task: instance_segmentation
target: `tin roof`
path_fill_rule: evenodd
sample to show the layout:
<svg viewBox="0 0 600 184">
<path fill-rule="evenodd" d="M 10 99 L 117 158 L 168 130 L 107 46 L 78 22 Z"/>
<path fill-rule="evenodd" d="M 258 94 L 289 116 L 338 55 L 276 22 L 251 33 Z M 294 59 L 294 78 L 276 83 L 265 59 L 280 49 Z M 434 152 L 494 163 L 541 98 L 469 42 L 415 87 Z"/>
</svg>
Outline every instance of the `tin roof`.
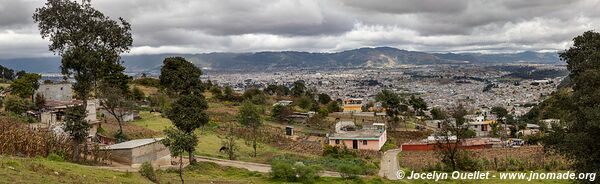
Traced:
<svg viewBox="0 0 600 184">
<path fill-rule="evenodd" d="M 120 143 L 106 146 L 102 149 L 109 150 L 128 149 L 130 149 L 146 145 L 160 141 L 165 138 L 148 138 L 146 139 L 138 139 Z"/>
</svg>

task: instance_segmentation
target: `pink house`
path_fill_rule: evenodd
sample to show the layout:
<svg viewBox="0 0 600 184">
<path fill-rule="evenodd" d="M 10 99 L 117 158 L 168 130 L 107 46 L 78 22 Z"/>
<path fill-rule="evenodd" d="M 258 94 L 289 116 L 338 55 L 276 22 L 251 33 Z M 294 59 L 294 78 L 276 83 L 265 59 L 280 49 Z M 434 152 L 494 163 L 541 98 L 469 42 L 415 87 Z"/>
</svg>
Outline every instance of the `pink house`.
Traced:
<svg viewBox="0 0 600 184">
<path fill-rule="evenodd" d="M 383 124 L 378 124 L 376 123 L 371 126 L 366 126 L 362 129 L 354 130 L 337 130 L 336 133 L 330 134 L 328 138 L 330 146 L 343 146 L 354 149 L 371 150 L 379 151 L 386 141 L 387 137 L 385 127 Z"/>
</svg>

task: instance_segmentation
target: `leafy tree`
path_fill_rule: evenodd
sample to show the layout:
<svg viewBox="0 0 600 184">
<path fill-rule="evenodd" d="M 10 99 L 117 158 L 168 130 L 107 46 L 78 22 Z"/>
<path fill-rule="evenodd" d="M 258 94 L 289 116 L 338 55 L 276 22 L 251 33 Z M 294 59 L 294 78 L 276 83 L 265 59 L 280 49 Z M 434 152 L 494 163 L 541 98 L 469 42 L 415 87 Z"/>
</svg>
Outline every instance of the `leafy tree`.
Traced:
<svg viewBox="0 0 600 184">
<path fill-rule="evenodd" d="M 223 93 L 223 97 L 225 100 L 232 101 L 238 101 L 239 97 L 238 96 L 233 90 L 234 89 L 229 86 L 226 86 L 224 89 Z"/>
<path fill-rule="evenodd" d="M 40 94 L 36 94 L 35 96 L 34 105 L 37 111 L 38 109 L 38 111 L 44 108 L 46 101 L 43 95 Z"/>
<path fill-rule="evenodd" d="M 230 125 L 226 128 L 228 129 L 225 136 L 222 141 L 221 145 L 226 148 L 225 153 L 226 153 L 229 160 L 234 160 L 238 157 L 237 156 L 236 154 L 239 149 L 239 145 L 238 147 L 237 142 L 238 139 L 235 131 L 234 126 Z"/>
<path fill-rule="evenodd" d="M 126 140 L 126 137 L 123 131 L 122 125 L 124 122 L 124 117 L 132 110 L 133 106 L 133 102 L 126 96 L 124 91 L 120 88 L 113 87 L 109 84 L 104 84 L 100 89 L 98 95 L 100 104 L 104 109 L 107 112 L 112 116 L 113 116 L 119 126 L 119 130 L 115 136 L 117 138 L 117 142 L 122 142 Z"/>
<path fill-rule="evenodd" d="M 186 151 L 193 150 L 198 143 L 197 137 L 193 134 L 189 134 L 178 129 L 170 127 L 163 131 L 166 136 L 165 139 L 161 140 L 162 144 L 169 148 L 171 155 L 176 157 L 178 156 L 180 157 L 179 162 L 179 174 L 181 182 L 184 183 L 183 172 L 183 156 Z M 193 153 L 188 153 L 191 155 Z"/>
<path fill-rule="evenodd" d="M 161 86 L 165 88 L 168 92 L 174 95 L 198 93 L 203 90 L 202 83 L 200 80 L 200 76 L 202 75 L 202 71 L 192 63 L 181 57 L 170 57 L 164 59 L 160 77 L 159 77 Z"/>
<path fill-rule="evenodd" d="M 392 119 L 393 123 L 397 123 L 398 121 L 398 117 L 397 117 L 400 113 L 404 111 L 404 107 L 403 106 L 402 101 L 404 101 L 399 95 L 389 90 L 383 90 L 376 95 L 376 100 L 382 103 L 382 107 L 385 108 L 387 116 L 388 116 Z"/>
<path fill-rule="evenodd" d="M 239 123 L 252 131 L 252 145 L 254 152 L 253 156 L 256 157 L 257 155 L 257 148 L 258 130 L 262 125 L 262 121 L 259 110 L 255 105 L 248 101 L 245 101 L 241 107 L 240 108 L 238 116 L 238 119 Z"/>
<path fill-rule="evenodd" d="M 431 111 L 432 119 L 437 120 L 443 120 L 447 118 L 447 115 L 445 111 L 440 108 L 436 107 L 434 107 Z"/>
<path fill-rule="evenodd" d="M 318 95 L 318 101 L 319 103 L 324 105 L 327 104 L 332 101 L 330 96 L 324 93 L 322 93 Z"/>
<path fill-rule="evenodd" d="M 413 95 L 412 95 L 409 100 L 409 103 L 417 113 L 419 115 L 425 114 L 422 112 L 425 111 L 427 108 L 427 103 L 420 97 L 416 97 Z"/>
<path fill-rule="evenodd" d="M 455 120 L 455 122 L 451 122 L 451 121 L 447 119 L 442 121 L 442 125 L 440 130 L 435 134 L 436 140 L 436 148 L 438 153 L 441 158 L 442 162 L 448 166 L 454 171 L 463 169 L 460 164 L 461 154 L 464 154 L 459 146 L 454 146 L 463 144 L 463 139 L 472 136 L 472 131 L 468 129 L 468 126 L 463 126 L 466 121 L 464 117 L 467 113 L 466 109 L 460 104 L 451 111 L 451 115 Z"/>
<path fill-rule="evenodd" d="M 316 104 L 316 101 L 313 99 L 307 96 L 304 96 L 296 100 L 295 104 L 299 107 L 303 109 L 309 109 L 314 105 L 312 104 Z"/>
<path fill-rule="evenodd" d="M 203 96 L 191 94 L 182 96 L 173 103 L 171 108 L 167 111 L 166 115 L 173 123 L 178 129 L 187 134 L 193 135 L 195 130 L 208 123 L 209 117 L 206 111 L 208 108 L 208 104 Z M 194 159 L 193 154 L 195 147 L 190 147 L 190 149 L 186 150 L 189 154 L 190 163 L 195 163 Z"/>
<path fill-rule="evenodd" d="M 65 126 L 64 130 L 69 134 L 73 141 L 74 146 L 73 153 L 73 159 L 75 162 L 79 161 L 80 156 L 79 149 L 80 144 L 84 143 L 88 135 L 88 132 L 90 128 L 90 124 L 85 120 L 86 115 L 87 117 L 85 106 L 80 105 L 78 106 L 74 106 L 68 107 L 65 111 Z"/>
<path fill-rule="evenodd" d="M 38 27 L 43 38 L 49 38 L 51 42 L 49 46 L 49 50 L 56 53 L 62 57 L 61 62 L 61 71 L 64 76 L 73 76 L 77 82 L 73 85 L 74 90 L 85 105 L 87 102 L 89 95 L 97 81 L 102 80 L 106 77 L 113 79 L 124 76 L 119 75 L 125 68 L 121 66 L 120 53 L 127 52 L 132 44 L 131 28 L 130 24 L 120 17 L 119 22 L 112 20 L 101 12 L 93 8 L 89 0 L 84 0 L 80 3 L 67 0 L 48 0 L 44 7 L 37 8 L 33 16 L 34 22 L 38 23 Z"/>
<path fill-rule="evenodd" d="M 330 113 L 334 112 L 338 112 L 342 111 L 342 109 L 337 101 L 330 101 L 327 105 L 326 107 L 328 112 Z"/>
<path fill-rule="evenodd" d="M 72 87 L 83 103 L 81 109 L 72 109 L 70 134 L 76 144 L 80 143 L 82 130 L 88 131 L 90 125 L 85 121 L 77 118 L 76 114 L 85 114 L 89 95 L 98 81 L 106 80 L 110 83 L 117 79 L 123 78 L 124 67 L 121 66 L 120 54 L 129 51 L 133 41 L 130 24 L 121 18 L 117 21 L 111 19 L 92 7 L 89 0 L 84 0 L 80 3 L 68 0 L 48 0 L 43 7 L 36 9 L 33 18 L 38 25 L 42 38 L 50 38 L 49 50 L 61 56 L 61 73 L 67 77 L 71 76 L 77 81 Z M 76 146 L 74 152 L 78 152 L 80 147 Z"/>
<path fill-rule="evenodd" d="M 498 120 L 501 122 L 503 122 L 503 119 L 508 115 L 508 111 L 503 107 L 498 106 L 491 108 L 491 113 L 497 116 Z"/>
<path fill-rule="evenodd" d="M 305 82 L 298 80 L 300 81 L 295 81 L 291 90 L 291 94 L 296 97 L 300 97 L 304 95 L 305 95 L 307 89 L 304 83 Z"/>
<path fill-rule="evenodd" d="M 7 68 L 1 65 L 0 66 L 0 78 L 6 80 L 13 80 L 15 76 L 14 71 L 14 70 Z"/>
<path fill-rule="evenodd" d="M 146 96 L 142 90 L 138 87 L 137 86 L 132 89 L 132 93 L 131 94 L 133 99 L 137 101 L 141 101 L 144 100 L 145 96 Z"/>
<path fill-rule="evenodd" d="M 280 104 L 273 106 L 271 112 L 271 117 L 272 117 L 279 121 L 285 121 L 289 115 L 290 115 L 294 112 L 293 111 L 289 106 L 279 105 Z"/>
<path fill-rule="evenodd" d="M 28 101 L 24 99 L 17 96 L 8 96 L 3 100 L 4 106 L 6 111 L 13 112 L 13 113 L 21 115 L 25 113 L 29 107 L 30 106 Z"/>
<path fill-rule="evenodd" d="M 242 98 L 245 100 L 249 100 L 253 103 L 259 105 L 265 104 L 267 103 L 266 99 L 266 95 L 260 90 L 254 87 L 248 89 L 243 93 Z"/>
<path fill-rule="evenodd" d="M 569 76 L 573 85 L 573 92 L 571 100 L 570 116 L 567 120 L 565 130 L 560 126 L 552 127 L 554 132 L 549 134 L 544 142 L 546 146 L 561 153 L 573 161 L 573 167 L 577 172 L 594 173 L 600 172 L 600 144 L 597 143 L 600 138 L 600 105 L 600 82 L 600 46 L 600 33 L 592 31 L 588 31 L 574 38 L 573 46 L 560 54 L 560 58 L 568 63 L 567 67 L 570 72 Z"/>
<path fill-rule="evenodd" d="M 214 98 L 219 99 L 223 99 L 224 96 L 222 91 L 220 87 L 216 85 L 213 85 L 209 90 L 213 96 Z"/>
<path fill-rule="evenodd" d="M 13 81 L 11 85 L 12 93 L 21 97 L 22 98 L 30 98 L 30 96 L 33 101 L 35 90 L 39 89 L 39 80 L 41 79 L 41 75 L 32 73 L 27 73 L 20 76 L 20 77 Z"/>
</svg>

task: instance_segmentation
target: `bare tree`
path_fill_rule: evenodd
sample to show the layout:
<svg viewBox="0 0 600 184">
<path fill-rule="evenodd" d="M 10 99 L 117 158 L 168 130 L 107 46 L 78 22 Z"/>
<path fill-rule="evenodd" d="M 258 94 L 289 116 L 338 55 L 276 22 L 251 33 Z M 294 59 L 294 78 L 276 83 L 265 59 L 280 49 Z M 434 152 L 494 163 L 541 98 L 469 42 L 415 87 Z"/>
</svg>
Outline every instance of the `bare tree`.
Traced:
<svg viewBox="0 0 600 184">
<path fill-rule="evenodd" d="M 457 170 L 457 162 L 460 152 L 461 146 L 463 142 L 466 132 L 469 131 L 467 125 L 465 125 L 466 121 L 464 117 L 468 113 L 461 104 L 460 106 L 455 107 L 451 113 L 453 120 L 449 119 L 445 119 L 442 123 L 440 130 L 435 134 L 436 145 L 437 153 L 441 156 L 442 162 L 449 166 L 454 170 Z"/>
</svg>

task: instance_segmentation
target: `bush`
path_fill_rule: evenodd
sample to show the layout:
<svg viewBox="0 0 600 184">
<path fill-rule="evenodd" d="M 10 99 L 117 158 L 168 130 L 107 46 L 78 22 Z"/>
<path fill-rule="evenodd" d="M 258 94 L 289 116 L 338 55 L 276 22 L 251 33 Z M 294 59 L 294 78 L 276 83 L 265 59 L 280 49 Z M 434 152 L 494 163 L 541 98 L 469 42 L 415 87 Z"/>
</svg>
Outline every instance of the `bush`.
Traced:
<svg viewBox="0 0 600 184">
<path fill-rule="evenodd" d="M 141 166 L 139 171 L 141 175 L 147 178 L 148 179 L 153 182 L 158 183 L 158 179 L 153 167 L 149 162 L 144 162 Z"/>
<path fill-rule="evenodd" d="M 342 177 L 342 178 L 349 179 L 354 179 L 358 177 L 358 175 L 359 175 L 365 171 L 359 166 L 354 164 L 342 164 L 338 166 L 338 171 Z"/>
<path fill-rule="evenodd" d="M 65 161 L 64 157 L 54 153 L 52 153 L 48 155 L 47 158 L 48 160 L 53 161 L 59 162 L 63 162 Z"/>
<path fill-rule="evenodd" d="M 314 183 L 319 177 L 319 173 L 322 169 L 315 165 L 306 165 L 301 162 L 294 162 L 290 160 L 277 160 L 272 163 L 271 177 L 275 179 L 281 179 L 288 182 Z"/>
</svg>

